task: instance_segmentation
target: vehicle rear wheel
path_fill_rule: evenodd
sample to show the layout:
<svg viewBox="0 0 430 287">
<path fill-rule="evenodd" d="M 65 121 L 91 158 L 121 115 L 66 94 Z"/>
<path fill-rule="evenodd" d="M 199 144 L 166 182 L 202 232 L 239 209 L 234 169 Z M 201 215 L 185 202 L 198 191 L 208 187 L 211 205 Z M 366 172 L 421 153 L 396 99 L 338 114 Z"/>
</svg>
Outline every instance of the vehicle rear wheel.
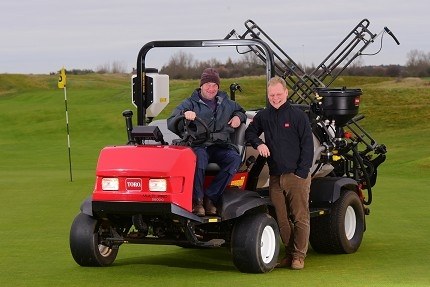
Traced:
<svg viewBox="0 0 430 287">
<path fill-rule="evenodd" d="M 75 218 L 72 224 L 70 232 L 70 249 L 75 262 L 82 266 L 108 266 L 112 264 L 117 257 L 118 247 L 109 246 L 104 239 L 109 236 L 111 237 L 111 228 L 109 222 L 101 220 L 98 220 L 84 213 L 80 213 Z"/>
<path fill-rule="evenodd" d="M 247 273 L 263 273 L 271 271 L 276 265 L 279 252 L 279 232 L 277 224 L 274 218 L 269 215 L 264 213 L 249 215 L 246 215 L 236 223 L 232 231 L 231 246 L 231 251 L 233 258 L 233 262 L 239 271 Z"/>
<path fill-rule="evenodd" d="M 332 206 L 330 214 L 311 218 L 311 223 L 310 244 L 315 251 L 323 253 L 333 253 L 337 254 L 344 253 L 351 253 L 356 252 L 361 244 L 365 227 L 363 206 L 357 194 L 352 191 L 347 191 Z"/>
</svg>

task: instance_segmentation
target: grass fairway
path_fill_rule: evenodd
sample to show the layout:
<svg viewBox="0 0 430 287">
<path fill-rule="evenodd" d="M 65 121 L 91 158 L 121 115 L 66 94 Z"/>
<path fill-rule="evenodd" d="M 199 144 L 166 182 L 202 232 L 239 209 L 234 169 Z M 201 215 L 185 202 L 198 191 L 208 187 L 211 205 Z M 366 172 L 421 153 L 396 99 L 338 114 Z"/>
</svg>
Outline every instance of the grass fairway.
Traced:
<svg viewBox="0 0 430 287">
<path fill-rule="evenodd" d="M 243 274 L 234 269 L 228 249 L 195 250 L 169 246 L 145 245 L 123 245 L 113 266 L 105 268 L 82 268 L 75 263 L 69 251 L 69 229 L 82 201 L 91 193 L 94 182 L 94 171 L 99 151 L 103 146 L 126 143 L 125 122 L 121 115 L 123 110 L 131 108 L 129 79 L 128 75 L 104 75 L 68 76 L 68 99 L 73 177 L 72 183 L 69 176 L 63 90 L 56 88 L 57 76 L 29 75 L 0 75 L 0 243 L 0 286 L 220 286 L 430 286 L 430 274 L 428 265 L 430 260 L 430 147 L 430 80 L 406 79 L 399 81 L 388 78 L 340 78 L 334 86 L 358 87 L 363 89 L 361 112 L 367 116 L 362 123 L 378 142 L 386 144 L 388 149 L 387 161 L 379 167 L 379 177 L 374 190 L 371 215 L 367 217 L 367 227 L 362 244 L 357 253 L 348 255 L 324 255 L 310 251 L 303 271 L 277 270 L 267 274 Z M 257 78 L 238 79 L 245 92 L 237 97 L 246 109 L 263 104 L 264 100 L 253 83 L 264 85 L 264 80 Z M 171 95 L 183 98 L 190 93 L 199 81 L 172 81 Z M 223 80 L 227 88 L 231 80 Z M 172 101 L 171 107 L 181 100 Z M 170 109 L 164 112 L 163 117 L 169 113 Z"/>
</svg>

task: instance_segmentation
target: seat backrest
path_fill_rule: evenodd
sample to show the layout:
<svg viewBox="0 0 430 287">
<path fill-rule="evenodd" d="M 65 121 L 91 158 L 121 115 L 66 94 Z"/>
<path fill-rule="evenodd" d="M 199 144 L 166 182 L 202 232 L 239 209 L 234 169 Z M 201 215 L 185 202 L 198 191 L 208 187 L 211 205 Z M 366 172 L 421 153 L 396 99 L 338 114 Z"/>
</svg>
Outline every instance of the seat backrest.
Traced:
<svg viewBox="0 0 430 287">
<path fill-rule="evenodd" d="M 241 124 L 241 125 L 235 129 L 235 132 L 230 135 L 230 138 L 232 142 L 233 143 L 237 146 L 239 150 L 239 154 L 241 155 L 242 159 L 243 160 L 245 153 L 245 136 L 246 124 L 242 123 Z"/>
<path fill-rule="evenodd" d="M 241 157 L 242 162 L 241 166 L 244 162 L 245 160 L 245 153 L 246 149 L 245 142 L 245 136 L 246 124 L 242 123 L 238 128 L 236 128 L 234 133 L 230 134 L 230 136 L 231 142 L 235 144 L 238 148 L 239 153 Z M 206 170 L 207 173 L 219 172 L 220 168 L 217 163 L 210 162 Z"/>
</svg>

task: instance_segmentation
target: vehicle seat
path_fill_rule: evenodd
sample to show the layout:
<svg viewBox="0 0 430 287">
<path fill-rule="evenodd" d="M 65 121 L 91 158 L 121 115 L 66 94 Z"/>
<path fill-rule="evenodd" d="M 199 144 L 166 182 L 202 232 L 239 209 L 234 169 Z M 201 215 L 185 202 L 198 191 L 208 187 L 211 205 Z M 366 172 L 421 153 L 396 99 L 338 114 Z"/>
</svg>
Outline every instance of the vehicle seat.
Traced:
<svg viewBox="0 0 430 287">
<path fill-rule="evenodd" d="M 230 135 L 231 142 L 235 144 L 238 148 L 238 150 L 242 160 L 242 165 L 245 159 L 245 152 L 246 148 L 245 143 L 245 136 L 246 124 L 242 123 L 239 127 L 235 129 L 235 132 Z M 209 163 L 208 167 L 207 167 L 206 171 L 210 173 L 214 172 L 218 172 L 221 168 L 215 163 Z"/>
</svg>

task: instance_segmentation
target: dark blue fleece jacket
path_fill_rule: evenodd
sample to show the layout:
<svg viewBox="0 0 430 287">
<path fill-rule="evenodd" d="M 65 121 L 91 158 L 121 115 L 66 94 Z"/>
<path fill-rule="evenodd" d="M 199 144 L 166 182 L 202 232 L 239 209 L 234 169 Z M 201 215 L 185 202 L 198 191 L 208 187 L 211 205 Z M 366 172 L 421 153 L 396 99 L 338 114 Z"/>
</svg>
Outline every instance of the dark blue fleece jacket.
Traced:
<svg viewBox="0 0 430 287">
<path fill-rule="evenodd" d="M 287 102 L 278 109 L 276 109 L 271 106 L 258 112 L 255 116 L 245 132 L 246 141 L 256 148 L 264 142 L 268 147 L 270 152 L 268 159 L 269 173 L 272 175 L 280 175 L 286 173 L 293 173 L 302 178 L 306 178 L 312 165 L 314 151 L 312 131 L 308 117 L 303 111 Z M 259 136 L 264 132 L 265 143 Z"/>
</svg>

